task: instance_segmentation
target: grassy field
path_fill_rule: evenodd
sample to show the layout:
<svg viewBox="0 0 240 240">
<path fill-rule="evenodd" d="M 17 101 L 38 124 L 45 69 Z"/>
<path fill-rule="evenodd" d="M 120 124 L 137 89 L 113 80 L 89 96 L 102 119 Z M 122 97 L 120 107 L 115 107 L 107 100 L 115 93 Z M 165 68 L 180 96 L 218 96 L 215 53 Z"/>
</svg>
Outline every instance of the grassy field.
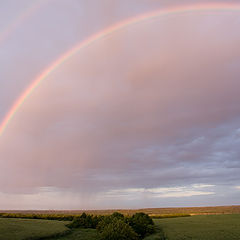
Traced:
<svg viewBox="0 0 240 240">
<path fill-rule="evenodd" d="M 154 235 L 146 239 L 148 240 L 154 240 L 160 239 L 161 233 L 161 229 L 163 230 L 165 238 L 162 239 L 169 240 L 217 240 L 240 240 L 240 215 L 236 214 L 237 215 L 221 215 L 195 216 L 183 218 L 178 218 L 158 219 L 154 220 L 154 221 L 158 228 L 158 233 Z"/>
<path fill-rule="evenodd" d="M 156 219 L 154 220 L 156 228 L 156 233 L 144 239 L 147 240 L 217 240 L 240 240 L 240 214 L 226 214 L 222 215 L 202 215 L 187 217 Z M 70 233 L 61 237 L 56 235 L 64 233 L 69 230 L 65 225 L 68 221 L 42 220 L 9 218 L 0 218 L 0 240 L 17 240 L 38 239 L 49 236 L 53 236 L 48 240 L 98 240 L 97 231 L 94 229 L 75 229 Z"/>
<path fill-rule="evenodd" d="M 18 219 L 14 219 L 0 218 L 0 239 L 3 240 L 17 240 L 36 239 L 41 237 L 52 236 L 53 236 L 64 233 L 69 229 L 65 226 L 66 222 L 57 221 L 49 220 L 40 220 Z"/>
<path fill-rule="evenodd" d="M 97 230 L 93 229 L 75 229 L 77 230 L 73 230 L 73 232 L 68 235 L 62 237 L 49 239 L 50 240 L 98 240 L 97 234 Z"/>
</svg>

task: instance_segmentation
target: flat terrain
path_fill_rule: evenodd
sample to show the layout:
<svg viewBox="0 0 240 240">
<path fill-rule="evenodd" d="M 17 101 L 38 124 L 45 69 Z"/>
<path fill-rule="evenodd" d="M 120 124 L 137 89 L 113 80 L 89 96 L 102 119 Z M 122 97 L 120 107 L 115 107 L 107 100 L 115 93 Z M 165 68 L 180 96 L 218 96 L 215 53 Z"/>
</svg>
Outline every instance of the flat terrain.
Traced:
<svg viewBox="0 0 240 240">
<path fill-rule="evenodd" d="M 117 211 L 122 213 L 125 214 L 133 214 L 137 212 L 143 212 L 149 214 L 174 214 L 178 213 L 193 214 L 232 214 L 239 213 L 240 215 L 240 205 L 235 205 L 233 206 L 225 206 L 203 207 L 196 207 L 174 208 L 156 208 L 134 209 L 121 209 L 99 210 L 70 210 L 52 211 L 46 210 L 48 211 L 42 211 L 34 210 L 24 211 L 8 210 L 10 211 L 4 210 L 0 210 L 0 213 L 13 213 L 34 214 L 55 214 L 78 215 L 84 212 L 91 214 L 99 215 L 110 214 Z"/>
<path fill-rule="evenodd" d="M 219 215 L 201 215 L 186 217 L 155 219 L 154 220 L 156 228 L 156 233 L 144 239 L 146 240 L 219 240 L 240 240 L 240 214 L 225 214 Z M 98 240 L 97 231 L 94 229 L 75 229 L 70 233 L 61 237 L 55 237 L 59 234 L 65 233 L 69 229 L 64 225 L 70 222 L 66 221 L 44 220 L 29 219 L 6 218 L 0 218 L 0 240 L 33 240 L 49 236 L 48 240 Z"/>
<path fill-rule="evenodd" d="M 156 227 L 156 233 L 152 235 L 145 238 L 145 240 L 209 240 L 240 240 L 240 215 L 236 214 L 232 215 L 207 215 L 195 216 L 179 218 L 174 218 L 158 219 L 154 220 Z M 57 238 L 57 240 L 98 240 L 96 230 L 87 229 L 83 230 L 77 230 L 70 235 L 61 238 Z"/>
<path fill-rule="evenodd" d="M 77 230 L 73 230 L 73 232 L 65 236 L 57 238 L 49 239 L 50 240 L 98 240 L 97 234 L 97 230 L 93 229 L 75 229 Z"/>
<path fill-rule="evenodd" d="M 159 229 L 162 228 L 163 232 L 164 232 L 165 240 L 191 240 L 189 239 L 198 240 L 240 240 L 240 215 L 218 215 L 198 216 L 194 216 L 181 218 L 163 219 L 154 220 Z M 149 237 L 148 240 L 161 239 L 156 236 L 160 236 L 158 232 L 154 238 L 154 235 Z"/>
<path fill-rule="evenodd" d="M 68 222 L 55 221 L 51 220 L 41 220 L 19 219 L 14 219 L 0 218 L 0 239 L 3 240 L 18 240 L 33 239 L 41 237 L 52 236 L 63 233 L 69 229 L 64 225 Z"/>
</svg>

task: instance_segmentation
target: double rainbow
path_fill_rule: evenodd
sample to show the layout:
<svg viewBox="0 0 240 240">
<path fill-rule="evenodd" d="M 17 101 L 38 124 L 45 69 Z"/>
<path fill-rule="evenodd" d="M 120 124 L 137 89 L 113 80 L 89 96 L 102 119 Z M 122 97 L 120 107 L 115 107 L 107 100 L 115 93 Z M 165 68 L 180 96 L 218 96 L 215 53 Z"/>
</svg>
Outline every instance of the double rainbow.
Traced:
<svg viewBox="0 0 240 240">
<path fill-rule="evenodd" d="M 142 22 L 146 20 L 158 17 L 163 16 L 180 13 L 196 12 L 207 11 L 240 11 L 240 4 L 232 3 L 205 3 L 203 4 L 182 6 L 178 7 L 172 7 L 155 11 L 154 11 L 121 21 L 111 26 L 106 28 L 99 32 L 89 37 L 72 48 L 57 59 L 52 63 L 39 75 L 35 78 L 32 82 L 25 90 L 17 99 L 12 106 L 5 116 L 0 125 L 0 136 L 1 136 L 13 117 L 14 117 L 18 110 L 35 89 L 40 85 L 43 80 L 47 78 L 50 74 L 58 68 L 74 55 L 82 49 L 87 47 L 99 40 L 119 30 L 127 27 L 134 24 Z"/>
</svg>

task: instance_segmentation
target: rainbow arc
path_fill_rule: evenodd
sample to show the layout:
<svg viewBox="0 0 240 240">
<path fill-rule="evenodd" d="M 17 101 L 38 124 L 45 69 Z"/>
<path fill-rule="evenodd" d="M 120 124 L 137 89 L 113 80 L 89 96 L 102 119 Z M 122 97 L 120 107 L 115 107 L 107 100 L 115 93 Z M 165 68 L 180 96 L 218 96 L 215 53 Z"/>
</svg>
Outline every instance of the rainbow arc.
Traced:
<svg viewBox="0 0 240 240">
<path fill-rule="evenodd" d="M 80 50 L 89 46 L 95 42 L 105 37 L 131 25 L 145 21 L 157 17 L 175 14 L 182 13 L 194 12 L 209 11 L 240 11 L 240 4 L 234 3 L 204 3 L 206 4 L 191 5 L 176 7 L 172 7 L 158 10 L 143 14 L 121 21 L 94 34 L 78 44 L 66 52 L 52 63 L 41 73 L 37 76 L 25 90 L 16 100 L 13 104 L 10 109 L 5 116 L 0 124 L 0 137 L 4 131 L 7 127 L 10 122 L 16 114 L 18 110 L 32 93 L 49 75 L 63 64 L 74 55 L 80 51 Z"/>
</svg>

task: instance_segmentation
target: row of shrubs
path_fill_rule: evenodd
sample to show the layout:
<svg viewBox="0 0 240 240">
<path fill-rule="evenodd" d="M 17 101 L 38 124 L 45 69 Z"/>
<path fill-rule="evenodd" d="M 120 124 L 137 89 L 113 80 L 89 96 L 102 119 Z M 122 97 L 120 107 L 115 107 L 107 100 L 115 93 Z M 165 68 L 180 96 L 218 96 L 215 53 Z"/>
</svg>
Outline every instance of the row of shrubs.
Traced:
<svg viewBox="0 0 240 240">
<path fill-rule="evenodd" d="M 52 220 L 69 221 L 73 221 L 74 217 L 78 215 L 73 215 L 55 214 L 31 214 L 13 213 L 0 213 L 0 217 L 5 218 L 16 218 L 33 219 L 39 219 Z"/>
<path fill-rule="evenodd" d="M 184 217 L 188 217 L 192 216 L 189 214 L 177 213 L 175 214 L 150 214 L 150 217 L 155 219 L 170 218 Z"/>
<path fill-rule="evenodd" d="M 154 224 L 152 219 L 147 214 L 143 213 L 137 213 L 131 216 L 125 216 L 120 213 L 116 212 L 111 215 L 104 216 L 102 215 L 98 216 L 88 215 L 84 213 L 80 216 L 74 218 L 73 222 L 67 225 L 70 228 L 92 228 L 96 229 L 99 233 L 99 239 L 104 240 L 137 240 L 142 239 L 150 234 L 154 233 Z"/>
<path fill-rule="evenodd" d="M 0 217 L 5 218 L 17 218 L 36 219 L 40 219 L 53 220 L 68 221 L 72 221 L 76 218 L 81 216 L 82 215 L 59 214 L 32 214 L 14 213 L 0 213 Z M 178 213 L 174 214 L 149 214 L 150 217 L 154 219 L 168 218 L 185 217 L 189 217 L 192 215 L 188 214 L 181 213 Z"/>
</svg>

